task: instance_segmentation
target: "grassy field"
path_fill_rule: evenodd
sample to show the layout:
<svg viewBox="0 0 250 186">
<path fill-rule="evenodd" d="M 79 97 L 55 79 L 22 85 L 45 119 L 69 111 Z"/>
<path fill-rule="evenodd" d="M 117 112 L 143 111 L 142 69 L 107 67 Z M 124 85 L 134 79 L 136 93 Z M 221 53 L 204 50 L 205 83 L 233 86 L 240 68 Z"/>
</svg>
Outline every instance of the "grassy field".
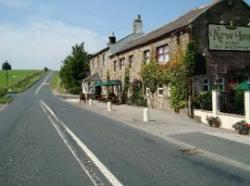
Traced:
<svg viewBox="0 0 250 186">
<path fill-rule="evenodd" d="M 38 72 L 38 70 L 12 70 L 8 72 L 9 82 L 9 86 L 13 85 L 30 75 L 34 73 Z M 7 74 L 3 71 L 0 71 L 0 88 L 7 88 L 6 75 Z"/>
<path fill-rule="evenodd" d="M 54 73 L 50 84 L 51 89 L 57 92 L 62 94 L 65 93 L 65 90 L 60 83 L 60 78 L 58 74 L 59 73 Z"/>
<path fill-rule="evenodd" d="M 29 88 L 35 83 L 43 76 L 45 72 L 44 71 L 34 70 L 12 70 L 14 71 L 9 71 L 9 85 L 7 86 L 5 75 L 5 72 L 1 71 L 0 72 L 0 104 L 9 102 L 13 99 L 8 95 L 8 91 L 10 93 L 19 93 L 24 91 Z"/>
</svg>

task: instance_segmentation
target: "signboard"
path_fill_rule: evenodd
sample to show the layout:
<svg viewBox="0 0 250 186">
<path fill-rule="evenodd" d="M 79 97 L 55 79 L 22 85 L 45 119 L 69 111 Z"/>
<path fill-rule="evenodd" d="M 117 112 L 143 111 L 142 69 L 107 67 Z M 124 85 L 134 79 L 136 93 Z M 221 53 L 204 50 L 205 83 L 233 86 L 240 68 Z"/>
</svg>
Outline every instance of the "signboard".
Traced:
<svg viewBox="0 0 250 186">
<path fill-rule="evenodd" d="M 250 51 L 250 27 L 235 27 L 223 25 L 211 25 L 213 24 L 209 25 L 209 49 L 212 50 L 235 51 Z"/>
</svg>

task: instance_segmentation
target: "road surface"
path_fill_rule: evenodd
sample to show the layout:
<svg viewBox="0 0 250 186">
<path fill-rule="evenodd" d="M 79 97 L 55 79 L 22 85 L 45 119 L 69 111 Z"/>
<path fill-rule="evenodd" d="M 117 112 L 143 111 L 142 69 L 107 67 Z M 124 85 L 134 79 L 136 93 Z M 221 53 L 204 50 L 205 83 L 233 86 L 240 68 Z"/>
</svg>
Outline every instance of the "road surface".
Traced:
<svg viewBox="0 0 250 186">
<path fill-rule="evenodd" d="M 23 93 L 16 96 L 13 102 L 0 112 L 0 185 L 7 186 L 27 186 L 31 185 L 38 186 L 42 185 L 51 186 L 103 185 L 159 186 L 171 185 L 169 186 L 182 185 L 188 186 L 219 185 L 226 186 L 235 185 L 250 185 L 249 172 L 232 167 L 226 164 L 220 163 L 206 158 L 199 154 L 189 154 L 169 142 L 145 133 L 93 112 L 76 107 L 65 102 L 54 96 L 51 92 L 48 85 L 50 78 L 45 77 L 30 89 Z"/>
</svg>

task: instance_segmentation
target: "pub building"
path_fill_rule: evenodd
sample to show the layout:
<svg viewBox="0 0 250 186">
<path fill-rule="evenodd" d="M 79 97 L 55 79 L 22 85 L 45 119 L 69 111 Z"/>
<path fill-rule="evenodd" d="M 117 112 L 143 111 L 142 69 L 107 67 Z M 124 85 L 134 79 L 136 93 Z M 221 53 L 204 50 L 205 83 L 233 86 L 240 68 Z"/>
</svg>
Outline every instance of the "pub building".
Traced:
<svg viewBox="0 0 250 186">
<path fill-rule="evenodd" d="M 104 86 L 95 87 L 96 84 L 103 85 L 106 83 L 115 82 L 112 87 L 112 90 L 119 95 L 123 85 L 125 70 L 125 66 L 129 66 L 130 70 L 130 79 L 131 83 L 135 79 L 141 80 L 140 73 L 142 64 L 147 63 L 152 55 L 155 55 L 158 63 L 163 64 L 168 63 L 179 48 L 185 49 L 190 41 L 195 41 L 198 47 L 199 57 L 195 66 L 195 75 L 193 78 L 193 86 L 194 94 L 198 95 L 202 92 L 211 90 L 215 84 L 223 91 L 229 91 L 236 84 L 248 79 L 250 75 L 250 7 L 244 0 L 213 0 L 208 4 L 192 10 L 173 21 L 163 26 L 148 33 L 143 33 L 143 22 L 140 15 L 133 21 L 133 32 L 129 35 L 117 41 L 114 35 L 110 36 L 110 41 L 105 48 L 94 54 L 90 62 L 91 75 L 83 85 L 88 85 L 88 89 L 83 91 L 86 93 L 106 95 L 108 88 Z M 156 94 L 155 107 L 161 109 L 170 109 L 169 103 L 168 99 L 170 95 L 168 86 L 159 85 Z M 145 97 L 147 97 L 147 88 L 145 88 Z M 94 77 L 92 83 L 90 78 Z"/>
</svg>

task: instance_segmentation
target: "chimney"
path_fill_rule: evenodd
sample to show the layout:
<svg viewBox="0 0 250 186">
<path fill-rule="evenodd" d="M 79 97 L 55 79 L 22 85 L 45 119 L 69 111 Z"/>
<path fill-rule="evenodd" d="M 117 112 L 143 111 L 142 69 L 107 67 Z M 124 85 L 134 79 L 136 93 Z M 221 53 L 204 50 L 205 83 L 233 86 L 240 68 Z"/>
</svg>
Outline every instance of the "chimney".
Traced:
<svg viewBox="0 0 250 186">
<path fill-rule="evenodd" d="M 140 15 L 138 15 L 138 17 L 134 20 L 133 25 L 133 33 L 143 33 L 143 22 Z"/>
<path fill-rule="evenodd" d="M 113 31 L 112 36 L 109 36 L 109 43 L 107 44 L 111 45 L 116 43 L 116 38 L 114 34 L 114 33 Z"/>
</svg>

